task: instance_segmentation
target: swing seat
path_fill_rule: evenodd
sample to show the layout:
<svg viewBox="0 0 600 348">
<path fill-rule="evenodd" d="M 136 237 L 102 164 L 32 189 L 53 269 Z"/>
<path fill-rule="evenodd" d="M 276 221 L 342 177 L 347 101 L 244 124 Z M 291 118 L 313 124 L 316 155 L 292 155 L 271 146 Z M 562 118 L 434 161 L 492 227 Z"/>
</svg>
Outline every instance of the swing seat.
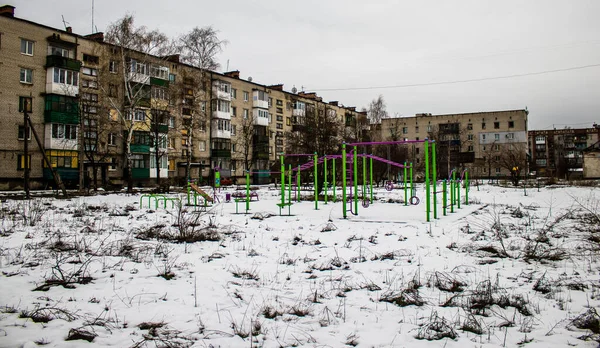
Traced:
<svg viewBox="0 0 600 348">
<path fill-rule="evenodd" d="M 280 207 L 280 208 L 286 206 L 290 206 L 294 204 L 290 202 L 286 203 L 277 203 L 276 205 Z"/>
</svg>

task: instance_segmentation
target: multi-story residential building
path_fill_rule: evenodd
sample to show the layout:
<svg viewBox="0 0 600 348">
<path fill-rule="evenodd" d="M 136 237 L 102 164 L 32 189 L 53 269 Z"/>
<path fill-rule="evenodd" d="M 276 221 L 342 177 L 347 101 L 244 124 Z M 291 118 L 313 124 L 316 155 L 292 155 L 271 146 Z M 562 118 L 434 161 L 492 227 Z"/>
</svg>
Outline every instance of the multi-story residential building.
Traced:
<svg viewBox="0 0 600 348">
<path fill-rule="evenodd" d="M 430 139 L 435 140 L 436 144 L 438 172 L 439 177 L 448 176 L 451 171 L 456 168 L 468 168 L 472 177 L 492 177 L 509 175 L 512 168 L 518 167 L 522 175 L 527 172 L 527 110 L 509 110 L 499 111 L 438 115 L 426 114 L 419 114 L 409 117 L 391 118 L 383 119 L 379 125 L 373 125 L 376 129 L 376 137 L 383 140 L 419 140 Z M 413 145 L 400 145 L 406 147 L 404 159 L 412 162 L 417 167 L 422 166 L 423 160 L 423 149 L 421 144 Z"/>
<path fill-rule="evenodd" d="M 530 169 L 538 176 L 543 176 L 565 178 L 581 177 L 583 174 L 583 164 L 584 150 L 597 143 L 600 139 L 600 126 L 595 126 L 593 128 L 571 129 L 533 130 L 529 132 L 528 137 L 530 160 Z"/>
<path fill-rule="evenodd" d="M 4 162 L 15 164 L 0 166 L 0 189 L 22 187 L 25 160 L 22 143 L 28 140 L 32 187 L 42 187 L 52 182 L 51 169 L 42 162 L 42 150 L 48 156 L 51 166 L 69 186 L 86 185 L 85 179 L 93 185 L 124 185 L 129 181 L 135 185 L 154 183 L 159 178 L 182 183 L 189 179 L 210 178 L 217 169 L 223 178 L 232 177 L 244 178 L 246 170 L 252 171 L 252 182 L 262 183 L 270 181 L 269 171 L 278 160 L 278 154 L 286 151 L 287 134 L 302 124 L 307 109 L 321 110 L 338 118 L 354 136 L 365 133 L 366 114 L 340 105 L 336 102 L 327 103 L 313 93 L 284 92 L 283 85 L 264 85 L 240 78 L 239 71 L 224 73 L 206 71 L 181 63 L 177 55 L 159 57 L 106 43 L 102 32 L 84 36 L 73 33 L 70 28 L 60 30 L 15 17 L 13 6 L 2 6 L 0 10 L 0 55 L 3 83 L 0 87 L 0 157 Z M 42 141 L 41 150 L 24 130 L 23 115 L 25 101 L 29 102 L 29 113 L 34 129 Z"/>
</svg>

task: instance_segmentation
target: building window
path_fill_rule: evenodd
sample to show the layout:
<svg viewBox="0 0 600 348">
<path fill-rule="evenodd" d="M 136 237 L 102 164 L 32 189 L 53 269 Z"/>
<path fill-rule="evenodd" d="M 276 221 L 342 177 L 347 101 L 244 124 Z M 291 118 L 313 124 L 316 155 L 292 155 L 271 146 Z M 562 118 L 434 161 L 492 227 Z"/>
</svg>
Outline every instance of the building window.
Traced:
<svg viewBox="0 0 600 348">
<path fill-rule="evenodd" d="M 245 91 L 243 93 L 243 99 L 246 103 L 249 99 L 249 92 Z"/>
<path fill-rule="evenodd" d="M 497 167 L 496 169 L 495 167 L 495 172 L 496 174 L 500 174 L 501 172 L 501 168 Z"/>
<path fill-rule="evenodd" d="M 109 63 L 109 72 L 112 73 L 117 73 L 118 71 L 118 62 L 113 60 L 112 59 Z"/>
<path fill-rule="evenodd" d="M 232 125 L 231 128 L 231 135 L 236 135 L 236 125 Z"/>
<path fill-rule="evenodd" d="M 98 102 L 98 94 L 92 93 L 82 93 L 81 95 L 81 99 L 86 101 L 97 102 Z"/>
<path fill-rule="evenodd" d="M 500 122 L 494 122 L 494 129 L 499 129 L 500 127 Z"/>
<path fill-rule="evenodd" d="M 23 54 L 32 56 L 34 51 L 34 42 L 29 40 L 23 39 L 21 39 L 21 53 Z"/>
<path fill-rule="evenodd" d="M 474 148 L 471 144 L 469 147 L 468 145 L 468 150 L 467 151 L 469 152 L 473 152 L 474 150 Z"/>
<path fill-rule="evenodd" d="M 199 151 L 204 152 L 206 151 L 206 142 L 204 141 L 199 141 Z"/>
<path fill-rule="evenodd" d="M 237 107 L 233 107 L 232 105 L 231 109 L 232 113 L 231 111 L 231 116 L 234 117 L 236 117 L 237 111 Z"/>
<path fill-rule="evenodd" d="M 169 127 L 171 128 L 175 128 L 175 117 L 171 116 L 169 118 Z"/>
<path fill-rule="evenodd" d="M 112 157 L 110 161 L 109 171 L 116 171 L 118 166 L 118 162 L 117 158 L 113 157 Z"/>
<path fill-rule="evenodd" d="M 148 160 L 144 158 L 145 156 L 141 154 L 132 154 L 131 156 L 132 168 L 148 168 L 149 166 Z"/>
<path fill-rule="evenodd" d="M 25 168 L 25 155 L 23 155 L 19 154 L 17 157 L 17 170 L 24 170 Z M 28 156 L 28 164 L 27 166 L 30 170 L 31 166 L 31 155 Z"/>
<path fill-rule="evenodd" d="M 20 82 L 23 83 L 32 84 L 32 73 L 33 73 L 32 69 L 22 68 L 20 70 Z"/>
<path fill-rule="evenodd" d="M 86 62 L 94 64 L 98 64 L 99 62 L 99 58 L 100 57 L 87 54 L 84 53 L 83 56 L 83 61 Z"/>
<path fill-rule="evenodd" d="M 167 100 L 168 98 L 168 90 L 165 88 L 160 88 L 154 87 L 156 88 L 152 88 L 151 92 L 152 94 L 152 98 L 162 100 Z"/>
<path fill-rule="evenodd" d="M 117 144 L 117 138 L 115 133 L 108 133 L 108 145 L 112 146 L 116 146 Z"/>
<path fill-rule="evenodd" d="M 494 149 L 495 151 L 499 151 L 500 149 L 500 147 L 497 143 L 495 146 L 494 144 Z"/>
<path fill-rule="evenodd" d="M 273 100 L 270 96 L 268 99 L 268 105 L 269 109 L 271 106 L 272 108 Z"/>
<path fill-rule="evenodd" d="M 482 129 L 486 129 L 486 123 L 484 122 L 482 122 L 481 127 Z"/>
<path fill-rule="evenodd" d="M 233 143 L 231 145 L 231 150 L 232 152 L 236 152 L 236 145 L 237 144 Z"/>
<path fill-rule="evenodd" d="M 402 129 L 402 133 L 405 134 L 409 133 L 408 132 L 408 127 L 403 127 Z"/>
<path fill-rule="evenodd" d="M 281 123 L 277 123 L 276 128 L 279 129 L 283 129 L 283 124 Z"/>
<path fill-rule="evenodd" d="M 81 86 L 85 88 L 89 88 L 96 89 L 98 88 L 98 85 L 96 80 L 90 80 L 82 79 L 81 82 Z M 110 92 L 110 86 L 115 86 L 113 85 L 109 85 L 109 94 Z"/>
<path fill-rule="evenodd" d="M 508 121 L 508 128 L 514 128 L 514 121 Z"/>
<path fill-rule="evenodd" d="M 231 91 L 231 97 L 234 99 L 236 99 L 237 95 L 237 90 L 234 88 L 232 88 Z"/>
<path fill-rule="evenodd" d="M 536 159 L 536 165 L 541 166 L 546 166 L 547 164 L 547 159 Z"/>
<path fill-rule="evenodd" d="M 292 118 L 288 117 L 286 119 L 286 124 L 287 126 L 291 126 L 291 119 Z"/>
<path fill-rule="evenodd" d="M 84 67 L 83 66 L 82 70 L 81 70 L 84 75 L 95 76 L 97 76 L 98 72 L 98 70 L 94 68 Z"/>
<path fill-rule="evenodd" d="M 19 99 L 19 112 L 32 112 L 32 98 L 30 97 L 26 97 L 20 96 Z M 25 104 L 27 101 L 27 107 L 25 110 Z"/>
<path fill-rule="evenodd" d="M 495 140 L 500 140 L 500 135 L 499 134 L 495 134 L 494 136 Z"/>
<path fill-rule="evenodd" d="M 469 140 L 473 140 L 473 134 L 468 134 L 467 140 L 468 139 Z"/>
<path fill-rule="evenodd" d="M 84 105 L 86 104 L 82 105 L 83 112 L 86 114 L 97 114 L 97 107 L 93 105 Z"/>
<path fill-rule="evenodd" d="M 18 128 L 18 140 L 24 140 L 25 128 L 23 125 L 19 125 Z M 30 140 L 31 140 L 31 129 L 29 126 L 28 130 L 28 134 L 27 139 Z"/>
<path fill-rule="evenodd" d="M 53 68 L 53 81 L 54 83 L 58 83 L 65 84 L 73 86 L 78 86 L 78 72 L 64 69 L 56 68 L 57 67 Z"/>
<path fill-rule="evenodd" d="M 52 138 L 55 139 L 59 139 L 76 140 L 77 138 L 77 126 L 73 125 L 58 124 L 54 123 L 56 124 L 52 124 Z"/>
<path fill-rule="evenodd" d="M 472 130 L 473 128 L 473 124 L 472 123 L 468 123 L 467 126 L 467 130 Z"/>
<path fill-rule="evenodd" d="M 243 118 L 246 119 L 248 118 L 248 114 L 249 110 L 247 109 L 243 109 Z"/>
<path fill-rule="evenodd" d="M 506 133 L 506 138 L 508 139 L 512 139 L 510 140 L 514 139 L 514 133 L 508 133 L 507 135 Z"/>
</svg>

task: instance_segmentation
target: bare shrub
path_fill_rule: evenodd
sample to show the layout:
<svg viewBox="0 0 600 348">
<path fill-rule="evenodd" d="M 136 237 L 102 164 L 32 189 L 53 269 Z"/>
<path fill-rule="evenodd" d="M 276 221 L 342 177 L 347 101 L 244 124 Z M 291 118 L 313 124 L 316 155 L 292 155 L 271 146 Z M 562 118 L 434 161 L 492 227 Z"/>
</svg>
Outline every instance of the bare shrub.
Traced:
<svg viewBox="0 0 600 348">
<path fill-rule="evenodd" d="M 81 328 L 76 328 L 70 329 L 68 334 L 66 338 L 65 339 L 66 341 L 79 340 L 84 340 L 88 342 L 92 342 L 98 335 L 95 333 L 91 327 L 79 327 Z"/>
<path fill-rule="evenodd" d="M 28 310 L 22 310 L 19 315 L 19 318 L 26 318 L 30 319 L 34 322 L 39 323 L 47 323 L 55 319 L 61 319 L 69 322 L 77 319 L 77 315 L 63 308 L 53 306 L 43 307 L 37 306 L 36 308 L 30 311 Z"/>
<path fill-rule="evenodd" d="M 435 340 L 440 340 L 444 338 L 456 339 L 458 335 L 452 326 L 448 323 L 446 319 L 438 316 L 435 311 L 430 317 L 427 323 L 421 326 L 415 338 L 420 340 L 425 339 L 430 341 Z"/>
<path fill-rule="evenodd" d="M 419 306 L 424 306 L 425 302 L 420 295 L 417 289 L 408 288 L 403 290 L 399 292 L 392 292 L 381 295 L 380 301 L 392 303 L 397 305 L 401 307 L 412 305 Z"/>
<path fill-rule="evenodd" d="M 476 318 L 472 313 L 465 318 L 461 327 L 461 330 L 474 333 L 480 335 L 484 333 L 483 325 L 482 325 L 481 321 Z"/>
<path fill-rule="evenodd" d="M 237 266 L 232 266 L 229 271 L 231 272 L 234 277 L 244 279 L 255 280 L 259 280 L 258 272 L 256 268 L 252 269 L 243 269 Z"/>
<path fill-rule="evenodd" d="M 455 276 L 451 274 L 442 272 L 438 272 L 436 271 L 430 278 L 428 282 L 430 286 L 433 286 L 443 291 L 452 292 L 463 292 L 467 284 L 460 280 Z"/>
<path fill-rule="evenodd" d="M 33 198 L 35 199 L 26 200 L 19 204 L 17 208 L 18 212 L 22 219 L 24 225 L 29 226 L 36 226 L 42 219 L 49 209 L 50 203 L 43 199 L 39 198 Z"/>
<path fill-rule="evenodd" d="M 585 330 L 589 330 L 595 334 L 600 334 L 600 316 L 596 311 L 596 309 L 592 307 L 585 312 L 581 314 L 571 321 L 567 327 L 572 330 L 575 328 Z"/>
</svg>

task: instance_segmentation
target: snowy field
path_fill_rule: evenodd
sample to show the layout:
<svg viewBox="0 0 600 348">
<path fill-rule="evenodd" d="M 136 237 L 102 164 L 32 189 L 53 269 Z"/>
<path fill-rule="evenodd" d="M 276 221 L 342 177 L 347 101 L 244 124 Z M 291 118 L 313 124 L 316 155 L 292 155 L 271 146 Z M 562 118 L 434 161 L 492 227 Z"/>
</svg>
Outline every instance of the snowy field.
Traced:
<svg viewBox="0 0 600 348">
<path fill-rule="evenodd" d="M 600 318 L 594 309 L 600 304 L 599 278 L 600 222 L 597 214 L 600 197 L 593 187 L 546 187 L 527 190 L 487 186 L 470 189 L 470 204 L 444 217 L 439 205 L 440 218 L 427 224 L 424 205 L 403 206 L 403 191 L 375 191 L 376 202 L 366 209 L 359 205 L 359 215 L 343 220 L 341 203 L 319 204 L 319 211 L 310 200 L 292 205 L 292 216 L 279 216 L 279 191 L 264 187 L 257 191 L 261 201 L 251 203 L 250 214 L 235 214 L 235 203 L 218 203 L 206 212 L 194 212 L 189 207 L 148 209 L 147 199 L 140 209 L 140 195 L 116 194 L 58 200 L 4 201 L 0 215 L 0 347 L 262 347 L 518 347 L 596 347 L 600 338 Z M 424 201 L 422 186 L 417 193 Z"/>
</svg>

